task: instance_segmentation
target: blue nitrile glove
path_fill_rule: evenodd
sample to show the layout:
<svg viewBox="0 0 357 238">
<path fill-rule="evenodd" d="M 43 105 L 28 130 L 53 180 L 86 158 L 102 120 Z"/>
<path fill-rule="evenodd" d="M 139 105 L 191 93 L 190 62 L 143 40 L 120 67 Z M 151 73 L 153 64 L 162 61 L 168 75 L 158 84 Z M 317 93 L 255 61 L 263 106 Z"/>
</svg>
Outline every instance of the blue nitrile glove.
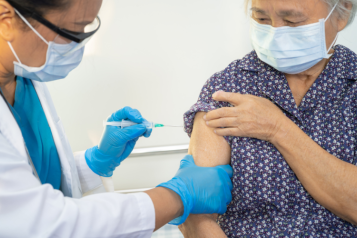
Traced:
<svg viewBox="0 0 357 238">
<path fill-rule="evenodd" d="M 170 224 L 179 225 L 185 222 L 189 214 L 211 214 L 216 213 L 221 214 L 225 213 L 228 205 L 232 199 L 231 191 L 233 187 L 230 177 L 231 179 L 233 172 L 232 166 L 228 165 L 213 167 L 200 167 L 195 165 L 193 157 L 191 155 L 187 155 L 181 162 L 180 167 L 174 178 L 168 182 L 160 184 L 158 187 L 164 187 L 172 190 L 180 196 L 184 206 L 184 213 L 181 217 L 177 218 L 170 222 Z"/>
<path fill-rule="evenodd" d="M 134 148 L 136 142 L 140 136 L 149 137 L 152 131 L 147 129 L 144 125 L 140 124 L 121 129 L 120 127 L 112 126 L 106 126 L 99 145 L 89 149 L 85 153 L 86 162 L 93 172 L 103 177 L 111 177 L 115 168 L 120 165 L 121 162 L 128 157 Z M 125 120 L 129 120 L 136 123 L 141 123 L 145 121 L 138 110 L 126 107 L 114 113 L 108 118 L 108 122 Z"/>
</svg>

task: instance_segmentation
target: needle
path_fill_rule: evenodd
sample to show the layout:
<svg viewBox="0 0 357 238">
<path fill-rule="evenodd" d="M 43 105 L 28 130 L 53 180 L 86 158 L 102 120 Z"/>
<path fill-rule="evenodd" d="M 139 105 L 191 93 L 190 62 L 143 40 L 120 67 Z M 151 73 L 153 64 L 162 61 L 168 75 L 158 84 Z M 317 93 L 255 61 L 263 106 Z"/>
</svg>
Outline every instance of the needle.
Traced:
<svg viewBox="0 0 357 238">
<path fill-rule="evenodd" d="M 156 124 L 155 125 L 156 129 L 158 127 L 182 127 L 184 126 L 170 125 Z"/>
</svg>

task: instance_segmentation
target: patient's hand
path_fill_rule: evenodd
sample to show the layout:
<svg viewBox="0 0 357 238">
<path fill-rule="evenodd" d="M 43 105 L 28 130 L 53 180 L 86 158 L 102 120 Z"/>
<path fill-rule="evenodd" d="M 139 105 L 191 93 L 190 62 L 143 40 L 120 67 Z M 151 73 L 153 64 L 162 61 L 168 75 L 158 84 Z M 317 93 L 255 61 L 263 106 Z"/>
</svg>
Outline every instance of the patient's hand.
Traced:
<svg viewBox="0 0 357 238">
<path fill-rule="evenodd" d="M 282 110 L 267 99 L 250 95 L 243 95 L 239 93 L 230 93 L 219 91 L 213 94 L 213 99 L 217 101 L 225 101 L 235 106 L 222 108 L 209 112 L 204 119 L 205 119 L 207 124 L 210 128 L 214 129 L 217 135 L 225 136 L 246 137 L 255 138 L 273 143 L 278 132 L 283 132 L 290 129 L 287 125 L 291 123 L 290 119 L 283 114 Z"/>
<path fill-rule="evenodd" d="M 186 221 L 186 222 L 179 226 L 180 231 L 181 231 L 185 238 L 207 238 L 211 237 L 218 238 L 225 238 L 227 237 L 224 233 L 218 226 L 216 222 L 218 216 L 217 214 L 207 215 L 199 215 L 191 214 Z"/>
<path fill-rule="evenodd" d="M 189 150 L 189 154 L 193 155 L 196 165 L 203 167 L 212 167 L 220 165 L 225 165 L 230 163 L 230 156 L 231 150 L 227 141 L 221 136 L 216 135 L 211 128 L 208 127 L 202 117 L 207 113 L 201 112 L 196 114 L 193 130 L 191 137 Z M 218 216 L 217 214 L 213 215 L 197 215 L 191 214 L 186 221 L 186 222 L 179 227 L 185 238 L 222 238 L 227 237 L 217 223 L 216 220 Z"/>
</svg>

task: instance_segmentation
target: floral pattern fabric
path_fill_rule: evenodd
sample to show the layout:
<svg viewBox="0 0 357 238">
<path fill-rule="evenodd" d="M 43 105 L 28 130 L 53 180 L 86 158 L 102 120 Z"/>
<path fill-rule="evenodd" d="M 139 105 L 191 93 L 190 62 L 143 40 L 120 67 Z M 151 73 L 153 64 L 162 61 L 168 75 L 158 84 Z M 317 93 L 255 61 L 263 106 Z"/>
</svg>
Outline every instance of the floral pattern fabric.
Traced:
<svg viewBox="0 0 357 238">
<path fill-rule="evenodd" d="M 230 103 L 212 101 L 212 94 L 219 90 L 244 94 L 250 94 L 268 99 L 280 107 L 284 114 L 303 130 L 311 138 L 329 153 L 346 162 L 357 165 L 356 143 L 357 107 L 357 55 L 344 46 L 336 45 L 334 54 L 324 70 L 306 94 L 298 108 L 296 104 L 284 74 L 283 74 L 261 61 L 253 51 L 241 60 L 234 61 L 224 70 L 215 74 L 207 81 L 202 90 L 197 103 L 184 115 L 185 131 L 191 135 L 195 113 L 202 111 L 206 112 L 223 107 L 231 107 Z M 234 172 L 232 179 L 234 187 L 232 193 L 233 199 L 225 214 L 219 217 L 218 222 L 221 227 L 228 237 L 357 237 L 357 227 L 341 219 L 317 203 L 304 188 L 280 153 L 271 143 L 257 139 L 236 137 L 225 137 L 231 148 L 231 162 Z"/>
</svg>

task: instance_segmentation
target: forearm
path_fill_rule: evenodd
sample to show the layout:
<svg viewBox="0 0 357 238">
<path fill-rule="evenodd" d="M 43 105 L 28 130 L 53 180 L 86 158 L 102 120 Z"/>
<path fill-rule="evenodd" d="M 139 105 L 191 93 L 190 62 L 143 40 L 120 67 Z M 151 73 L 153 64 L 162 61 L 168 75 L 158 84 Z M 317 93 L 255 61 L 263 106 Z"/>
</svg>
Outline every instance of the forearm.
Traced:
<svg viewBox="0 0 357 238">
<path fill-rule="evenodd" d="M 220 238 L 225 238 L 227 237 L 220 227 L 218 225 L 216 222 L 217 215 L 211 216 L 213 215 L 190 215 L 187 220 L 185 224 L 181 226 L 179 226 L 180 231 L 181 231 L 185 238 L 205 238 L 209 237 Z"/>
<path fill-rule="evenodd" d="M 341 160 L 330 154 L 318 145 L 290 120 L 284 120 L 280 130 L 271 142 L 273 143 L 283 156 L 305 188 L 314 199 L 323 206 L 341 218 L 357 225 L 357 166 L 348 163 Z"/>
<path fill-rule="evenodd" d="M 182 202 L 180 196 L 173 191 L 169 189 L 161 187 L 157 187 L 157 188 L 150 190 L 146 192 L 150 197 L 154 205 L 155 211 L 155 230 L 156 230 L 163 226 L 172 220 L 182 215 L 184 210 Z"/>
</svg>

